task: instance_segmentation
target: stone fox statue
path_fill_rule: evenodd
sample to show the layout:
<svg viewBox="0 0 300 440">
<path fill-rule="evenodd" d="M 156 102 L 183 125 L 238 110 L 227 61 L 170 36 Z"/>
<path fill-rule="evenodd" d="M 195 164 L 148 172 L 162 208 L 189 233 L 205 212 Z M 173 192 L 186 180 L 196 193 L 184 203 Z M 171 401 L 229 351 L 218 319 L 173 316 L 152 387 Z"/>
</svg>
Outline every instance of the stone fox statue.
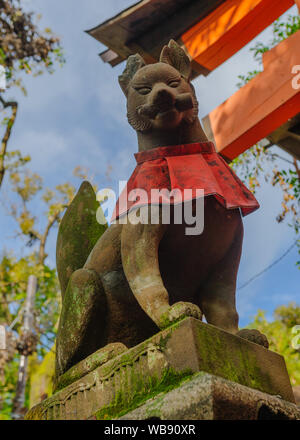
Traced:
<svg viewBox="0 0 300 440">
<path fill-rule="evenodd" d="M 75 364 L 97 350 L 109 344 L 119 342 L 128 347 L 138 344 L 177 320 L 189 315 L 202 320 L 202 312 L 208 323 L 267 347 L 267 338 L 256 330 L 239 330 L 235 299 L 237 273 L 242 249 L 243 229 L 241 214 L 248 214 L 259 207 L 254 197 L 229 168 L 221 156 L 217 154 L 212 143 L 208 141 L 197 116 L 198 106 L 193 87 L 190 82 L 191 67 L 189 57 L 172 39 L 163 49 L 158 63 L 147 65 L 139 55 L 129 57 L 125 71 L 118 80 L 127 99 L 128 121 L 137 132 L 139 151 L 136 155 L 137 167 L 128 182 L 128 190 L 142 188 L 149 194 L 150 188 L 179 188 L 204 189 L 204 230 L 200 235 L 186 235 L 187 223 L 177 224 L 173 221 L 175 204 L 171 205 L 171 222 L 167 225 L 162 221 L 163 203 L 154 205 L 160 220 L 155 223 L 147 222 L 134 224 L 130 220 L 121 222 L 135 209 L 136 215 L 142 215 L 148 207 L 138 202 L 126 209 L 119 200 L 113 216 L 115 221 L 102 235 L 93 247 L 84 241 L 84 234 L 78 225 L 70 229 L 68 222 L 72 211 L 75 216 L 83 209 L 81 201 L 74 202 L 65 215 L 59 231 L 57 251 L 57 266 L 63 294 L 62 310 L 57 339 L 56 378 Z M 72 236 L 82 233 L 82 237 L 76 251 L 72 251 Z M 90 194 L 90 186 L 86 181 L 80 190 Z M 186 202 L 191 204 L 194 211 L 196 202 L 193 196 Z M 68 259 L 74 261 L 68 267 Z"/>
</svg>

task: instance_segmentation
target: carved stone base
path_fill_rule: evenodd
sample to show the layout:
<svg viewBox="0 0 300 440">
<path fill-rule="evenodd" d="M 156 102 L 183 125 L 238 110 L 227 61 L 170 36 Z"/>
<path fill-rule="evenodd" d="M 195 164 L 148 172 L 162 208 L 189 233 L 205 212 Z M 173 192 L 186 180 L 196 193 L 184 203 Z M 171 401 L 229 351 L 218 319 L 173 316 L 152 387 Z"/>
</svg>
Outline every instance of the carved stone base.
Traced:
<svg viewBox="0 0 300 440">
<path fill-rule="evenodd" d="M 239 384 L 249 388 L 251 393 L 251 388 L 268 394 L 270 399 L 274 399 L 279 402 L 283 400 L 294 403 L 294 397 L 283 357 L 258 345 L 192 318 L 186 318 L 135 347 L 125 351 L 123 346 L 119 347 L 119 354 L 111 359 L 111 353 L 105 357 L 102 349 L 92 355 L 64 374 L 64 381 L 60 381 L 60 386 L 67 385 L 51 397 L 31 409 L 27 414 L 26 419 L 47 419 L 51 420 L 64 419 L 111 419 L 118 418 L 143 404 L 150 399 L 162 393 L 174 392 L 184 383 L 186 387 L 202 377 L 211 377 L 203 374 L 207 373 L 227 380 L 229 382 L 219 380 L 217 389 L 222 389 L 221 384 L 230 384 L 231 388 Z M 248 400 L 252 399 L 256 412 L 259 399 L 251 395 Z M 233 393 L 227 395 L 227 399 L 233 399 L 233 405 L 238 405 Z M 184 408 L 184 399 L 180 398 L 179 403 Z M 202 371 L 198 379 L 193 376 Z M 211 409 L 209 417 L 214 417 Z M 211 392 L 216 393 L 210 385 Z"/>
<path fill-rule="evenodd" d="M 206 373 L 196 373 L 193 378 L 187 381 L 177 388 L 169 392 L 157 396 L 136 409 L 119 418 L 119 420 L 215 420 L 300 420 L 300 408 L 291 403 L 270 395 Z"/>
</svg>

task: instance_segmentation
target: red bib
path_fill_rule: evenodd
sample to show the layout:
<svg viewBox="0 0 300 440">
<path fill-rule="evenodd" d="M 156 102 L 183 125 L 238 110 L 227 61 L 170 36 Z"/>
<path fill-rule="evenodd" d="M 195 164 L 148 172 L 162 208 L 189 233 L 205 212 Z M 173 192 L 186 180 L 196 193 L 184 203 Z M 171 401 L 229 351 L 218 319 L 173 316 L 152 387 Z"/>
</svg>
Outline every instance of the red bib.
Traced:
<svg viewBox="0 0 300 440">
<path fill-rule="evenodd" d="M 197 197 L 196 189 L 203 189 L 205 196 L 213 195 L 225 208 L 230 209 L 240 208 L 244 216 L 259 208 L 259 204 L 254 196 L 246 187 L 217 152 L 212 142 L 206 142 L 160 147 L 141 152 L 135 154 L 137 165 L 121 195 L 116 204 L 111 220 L 112 221 L 126 214 L 130 210 L 149 204 L 168 203 L 172 204 L 193 199 Z M 158 197 L 154 190 L 173 190 L 174 197 L 162 196 Z"/>
</svg>

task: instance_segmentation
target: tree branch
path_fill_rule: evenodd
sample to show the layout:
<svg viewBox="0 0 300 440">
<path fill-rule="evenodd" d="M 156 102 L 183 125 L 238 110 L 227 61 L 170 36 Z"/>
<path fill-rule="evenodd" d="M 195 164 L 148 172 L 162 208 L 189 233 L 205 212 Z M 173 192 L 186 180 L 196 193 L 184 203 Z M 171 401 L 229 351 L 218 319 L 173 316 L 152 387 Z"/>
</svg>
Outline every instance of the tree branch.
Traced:
<svg viewBox="0 0 300 440">
<path fill-rule="evenodd" d="M 293 162 L 298 176 L 299 181 L 300 179 L 300 170 L 298 166 L 297 160 L 294 156 L 293 158 Z"/>
<path fill-rule="evenodd" d="M 7 150 L 7 146 L 11 133 L 11 131 L 16 119 L 18 107 L 18 103 L 14 101 L 5 101 L 1 95 L 0 96 L 0 101 L 3 106 L 4 109 L 8 107 L 11 107 L 12 111 L 11 117 L 9 118 L 4 135 L 1 141 L 0 160 L 0 187 L 1 187 L 5 173 L 5 157 Z"/>
<path fill-rule="evenodd" d="M 43 264 L 45 259 L 47 256 L 47 254 L 45 252 L 45 247 L 48 236 L 50 231 L 52 227 L 59 218 L 60 214 L 59 210 L 57 213 L 52 216 L 49 217 L 49 220 L 44 233 L 41 237 L 40 243 L 39 254 L 39 263 L 42 264 Z"/>
<path fill-rule="evenodd" d="M 271 156 L 277 158 L 278 158 L 288 163 L 293 165 L 293 161 L 287 159 L 281 156 L 276 153 L 271 153 Z"/>
<path fill-rule="evenodd" d="M 8 302 L 6 294 L 3 291 L 2 294 L 3 301 L 1 301 L 1 311 L 2 313 L 5 317 L 6 322 L 10 322 L 12 318 L 12 315 L 9 308 L 9 302 Z"/>
</svg>

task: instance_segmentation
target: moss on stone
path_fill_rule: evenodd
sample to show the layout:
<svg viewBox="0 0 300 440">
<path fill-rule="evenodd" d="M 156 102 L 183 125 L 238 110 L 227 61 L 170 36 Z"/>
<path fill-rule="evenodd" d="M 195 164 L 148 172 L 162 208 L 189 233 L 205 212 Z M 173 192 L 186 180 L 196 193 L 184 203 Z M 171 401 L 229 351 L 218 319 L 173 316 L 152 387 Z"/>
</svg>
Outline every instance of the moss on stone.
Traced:
<svg viewBox="0 0 300 440">
<path fill-rule="evenodd" d="M 278 355 L 255 344 L 210 325 L 191 318 L 186 318 L 138 345 L 111 359 L 94 371 L 84 376 L 82 380 L 66 388 L 38 406 L 41 410 L 60 402 L 65 402 L 66 406 L 72 407 L 73 395 L 76 403 L 76 396 L 78 391 L 86 390 L 89 401 L 94 402 L 87 417 L 95 417 L 102 420 L 118 418 L 143 404 L 151 398 L 156 397 L 158 403 L 148 402 L 153 410 L 152 415 L 156 415 L 162 398 L 169 391 L 180 386 L 184 380 L 189 387 L 189 380 L 196 375 L 208 373 L 270 394 L 279 394 L 287 401 L 294 402 L 283 359 Z M 34 414 L 28 416 L 37 419 L 41 416 L 35 407 Z M 89 368 L 91 363 L 87 362 Z"/>
<path fill-rule="evenodd" d="M 134 395 L 129 396 L 120 391 L 116 395 L 114 400 L 111 404 L 104 407 L 100 410 L 96 412 L 95 416 L 97 420 L 109 420 L 118 418 L 136 408 L 144 403 L 148 400 L 162 393 L 164 394 L 177 387 L 185 381 L 190 379 L 194 373 L 190 370 L 186 370 L 181 372 L 177 372 L 169 367 L 165 371 L 161 379 L 157 378 L 149 377 L 148 381 L 140 381 L 137 387 L 141 391 L 137 391 Z"/>
<path fill-rule="evenodd" d="M 56 252 L 57 268 L 62 294 L 65 292 L 71 274 L 76 270 L 83 267 L 91 251 L 98 240 L 107 228 L 107 225 L 102 225 L 97 222 L 96 215 L 98 209 L 100 209 L 99 204 L 96 200 L 95 192 L 89 182 L 85 181 L 81 185 L 79 190 L 72 202 L 65 213 L 60 225 L 58 235 Z"/>
<path fill-rule="evenodd" d="M 45 412 L 42 404 L 40 404 L 30 409 L 30 410 L 25 416 L 24 420 L 44 420 L 45 418 L 44 413 L 45 415 Z"/>
<path fill-rule="evenodd" d="M 171 337 L 171 333 L 167 333 L 166 335 L 162 335 L 159 341 L 159 347 L 161 351 L 165 351 L 167 347 L 168 342 Z"/>
<path fill-rule="evenodd" d="M 100 349 L 75 365 L 68 370 L 61 376 L 59 378 L 55 387 L 55 392 L 58 392 L 72 383 L 78 380 L 98 367 L 104 364 L 113 358 L 117 356 L 127 350 L 127 349 L 123 344 L 119 343 L 115 343 Z"/>
<path fill-rule="evenodd" d="M 260 390 L 272 390 L 269 375 L 263 372 L 262 368 L 258 364 L 258 359 L 254 352 L 251 352 L 243 343 L 239 344 L 239 339 L 232 335 L 230 339 L 225 339 L 217 328 L 215 332 L 212 332 L 210 327 L 202 326 L 197 328 L 196 333 L 198 341 L 199 352 L 201 353 L 201 358 L 202 362 L 201 369 L 219 376 L 231 381 L 239 383 Z M 219 356 L 222 352 L 222 357 Z"/>
</svg>

